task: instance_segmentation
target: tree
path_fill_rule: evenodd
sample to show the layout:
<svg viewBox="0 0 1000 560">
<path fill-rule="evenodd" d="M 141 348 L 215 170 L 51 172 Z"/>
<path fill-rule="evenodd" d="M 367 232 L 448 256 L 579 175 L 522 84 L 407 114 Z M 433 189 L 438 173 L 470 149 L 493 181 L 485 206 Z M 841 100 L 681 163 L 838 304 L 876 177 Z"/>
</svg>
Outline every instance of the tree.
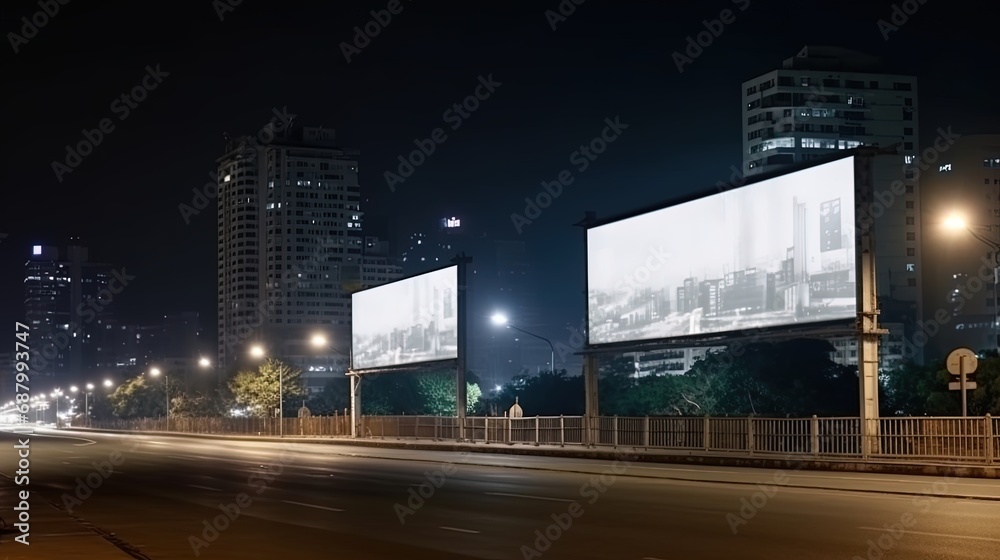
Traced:
<svg viewBox="0 0 1000 560">
<path fill-rule="evenodd" d="M 256 370 L 246 370 L 238 372 L 229 382 L 229 388 L 237 406 L 247 408 L 251 414 L 260 417 L 274 416 L 279 406 L 278 393 L 281 386 L 285 414 L 294 413 L 297 408 L 294 401 L 306 394 L 301 381 L 301 371 L 275 359 L 269 359 Z"/>
<path fill-rule="evenodd" d="M 231 409 L 233 403 L 232 398 L 225 394 L 220 390 L 204 391 L 190 391 L 186 390 L 171 399 L 171 415 L 177 417 L 203 418 L 208 417 L 222 417 L 227 415 Z"/>
<path fill-rule="evenodd" d="M 107 399 L 112 412 L 116 417 L 124 419 L 156 417 L 166 416 L 166 395 L 163 383 L 149 383 L 145 376 L 137 376 L 126 381 L 116 388 L 114 392 Z M 95 399 L 95 418 L 98 417 L 96 409 L 99 401 Z"/>
<path fill-rule="evenodd" d="M 346 378 L 341 379 L 333 379 L 326 384 L 321 392 L 310 397 L 306 405 L 314 415 L 332 415 L 335 413 L 343 413 L 344 410 L 350 407 L 350 380 Z"/>
</svg>

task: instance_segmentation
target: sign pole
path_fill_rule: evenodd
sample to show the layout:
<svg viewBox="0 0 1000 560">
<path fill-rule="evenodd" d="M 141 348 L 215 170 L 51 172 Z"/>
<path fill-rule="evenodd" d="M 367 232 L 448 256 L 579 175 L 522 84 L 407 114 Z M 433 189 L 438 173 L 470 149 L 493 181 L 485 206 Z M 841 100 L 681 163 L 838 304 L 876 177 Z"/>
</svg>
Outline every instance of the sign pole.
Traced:
<svg viewBox="0 0 1000 560">
<path fill-rule="evenodd" d="M 960 382 L 960 387 L 962 407 L 962 416 L 963 418 L 967 417 L 967 375 L 965 369 L 965 356 L 961 355 L 959 358 Z"/>
</svg>

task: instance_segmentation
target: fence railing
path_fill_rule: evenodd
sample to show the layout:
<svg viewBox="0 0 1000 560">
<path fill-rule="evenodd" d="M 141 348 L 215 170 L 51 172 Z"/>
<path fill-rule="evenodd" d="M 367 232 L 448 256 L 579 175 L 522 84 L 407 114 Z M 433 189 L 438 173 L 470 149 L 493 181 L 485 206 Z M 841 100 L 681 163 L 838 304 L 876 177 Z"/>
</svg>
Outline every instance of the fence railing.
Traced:
<svg viewBox="0 0 1000 560">
<path fill-rule="evenodd" d="M 949 462 L 1000 465 L 1000 418 L 986 417 L 896 417 L 879 419 L 869 454 L 863 455 L 860 419 L 856 418 L 658 417 L 617 417 L 546 416 L 512 418 L 504 417 L 469 417 L 465 419 L 464 440 L 489 444 L 623 447 L 698 453 L 733 453 L 743 455 L 761 455 Z M 165 418 L 90 422 L 92 428 L 132 431 L 167 431 L 185 433 L 303 437 L 351 437 L 350 416 L 314 416 L 307 418 L 285 418 L 280 428 L 276 418 L 171 418 L 168 426 Z M 367 416 L 362 418 L 357 432 L 359 437 L 373 439 L 457 440 L 464 437 L 457 418 L 436 416 Z"/>
</svg>

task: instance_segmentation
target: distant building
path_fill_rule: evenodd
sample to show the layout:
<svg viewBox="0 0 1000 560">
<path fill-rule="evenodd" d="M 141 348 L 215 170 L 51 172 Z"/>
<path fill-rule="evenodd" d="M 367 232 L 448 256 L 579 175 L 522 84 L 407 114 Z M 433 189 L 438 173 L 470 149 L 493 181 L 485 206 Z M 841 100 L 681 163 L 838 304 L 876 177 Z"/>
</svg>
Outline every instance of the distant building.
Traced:
<svg viewBox="0 0 1000 560">
<path fill-rule="evenodd" d="M 271 128 L 274 140 L 264 146 L 244 136 L 230 141 L 218 164 L 218 365 L 228 371 L 249 363 L 246 354 L 255 343 L 264 347 L 267 356 L 289 360 L 305 370 L 304 379 L 311 390 L 320 390 L 327 380 L 343 374 L 348 364 L 351 293 L 360 289 L 399 278 L 402 272 L 388 259 L 380 242 L 364 234 L 359 181 L 359 152 L 338 147 L 333 130 L 288 125 L 281 131 Z M 329 342 L 329 348 L 317 349 L 309 343 L 314 334 L 323 334 Z"/>
<path fill-rule="evenodd" d="M 103 344 L 107 324 L 114 321 L 111 311 L 116 296 L 124 287 L 110 264 L 90 262 L 87 248 L 70 244 L 65 250 L 52 246 L 34 245 L 25 265 L 25 316 L 31 331 L 31 367 L 34 385 L 67 385 L 75 382 L 109 360 L 109 348 Z"/>
<path fill-rule="evenodd" d="M 912 340 L 923 305 L 921 286 L 921 241 L 917 81 L 916 77 L 886 73 L 878 58 L 842 48 L 807 46 L 795 56 L 784 61 L 781 67 L 742 83 L 743 175 L 748 176 L 773 173 L 860 146 L 895 147 L 897 155 L 877 156 L 874 168 L 875 192 L 891 195 L 893 203 L 887 205 L 884 215 L 876 217 L 874 229 L 877 249 L 876 278 L 882 310 L 880 322 L 904 329 L 885 338 L 885 344 L 896 334 Z M 906 185 L 902 195 L 893 194 L 891 185 L 897 180 Z M 836 243 L 836 233 L 821 232 L 825 243 Z M 923 359 L 923 352 L 919 349 L 908 358 L 920 363 Z M 851 340 L 832 341 L 837 347 L 850 348 Z M 846 354 L 839 352 L 834 355 L 839 360 Z M 855 365 L 857 361 L 848 359 L 845 364 Z"/>
<path fill-rule="evenodd" d="M 198 312 L 183 312 L 181 313 L 164 315 L 156 321 L 139 325 L 116 325 L 109 328 L 109 338 L 113 346 L 111 353 L 115 356 L 114 362 L 106 365 L 109 370 L 117 371 L 120 378 L 135 375 L 151 367 L 157 367 L 165 371 L 190 373 L 200 369 L 199 363 L 202 358 L 209 358 L 211 370 L 215 371 L 213 354 L 203 338 Z"/>
<path fill-rule="evenodd" d="M 995 249 L 990 244 L 1000 244 L 1000 135 L 963 135 L 921 177 L 924 230 L 924 322 L 939 325 L 940 332 L 928 338 L 928 358 L 942 359 L 956 347 L 968 347 L 976 351 L 995 350 L 1000 346 L 999 295 L 994 284 Z M 968 229 L 947 227 L 948 218 L 961 218 Z"/>
</svg>

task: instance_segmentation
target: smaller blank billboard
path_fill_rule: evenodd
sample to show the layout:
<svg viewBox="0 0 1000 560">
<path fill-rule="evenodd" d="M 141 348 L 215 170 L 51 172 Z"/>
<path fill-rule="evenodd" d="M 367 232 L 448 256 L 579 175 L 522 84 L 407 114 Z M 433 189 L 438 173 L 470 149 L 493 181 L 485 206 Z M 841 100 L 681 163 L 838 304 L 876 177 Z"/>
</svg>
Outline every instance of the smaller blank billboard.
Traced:
<svg viewBox="0 0 1000 560">
<path fill-rule="evenodd" d="M 398 367 L 457 358 L 458 339 L 457 318 L 458 314 L 457 265 L 358 292 L 352 295 L 352 370 Z"/>
</svg>

